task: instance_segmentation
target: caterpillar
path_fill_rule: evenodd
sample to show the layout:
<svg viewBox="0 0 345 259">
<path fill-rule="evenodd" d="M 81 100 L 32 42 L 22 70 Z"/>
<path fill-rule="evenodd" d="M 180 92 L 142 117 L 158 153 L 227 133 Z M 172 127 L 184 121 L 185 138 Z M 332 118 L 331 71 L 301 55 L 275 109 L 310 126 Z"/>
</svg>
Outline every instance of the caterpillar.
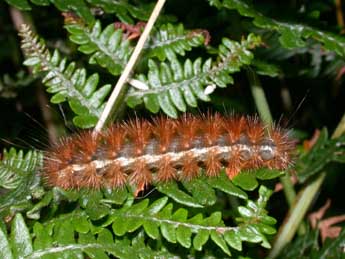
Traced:
<svg viewBox="0 0 345 259">
<path fill-rule="evenodd" d="M 223 116 L 217 113 L 207 113 L 199 116 L 185 114 L 177 120 L 165 117 L 155 117 L 151 121 L 137 118 L 121 123 L 116 123 L 100 134 L 96 135 L 89 131 L 81 132 L 71 136 L 62 138 L 47 151 L 44 161 L 43 177 L 49 186 L 55 186 L 65 189 L 72 189 L 89 188 L 93 189 L 106 188 L 119 188 L 128 183 L 136 186 L 139 192 L 152 183 L 162 183 L 174 180 L 186 181 L 198 177 L 202 170 L 209 177 L 216 177 L 223 167 L 230 180 L 242 170 L 265 168 L 283 170 L 287 169 L 292 163 L 292 154 L 295 147 L 295 142 L 290 136 L 289 131 L 278 126 L 265 127 L 256 116 Z"/>
</svg>

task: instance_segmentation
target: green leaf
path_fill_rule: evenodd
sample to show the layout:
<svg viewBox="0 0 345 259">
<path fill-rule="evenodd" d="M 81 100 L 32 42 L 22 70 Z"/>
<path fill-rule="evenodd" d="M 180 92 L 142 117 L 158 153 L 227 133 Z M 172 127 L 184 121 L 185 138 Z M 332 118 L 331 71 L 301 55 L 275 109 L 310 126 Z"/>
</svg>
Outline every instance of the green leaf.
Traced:
<svg viewBox="0 0 345 259">
<path fill-rule="evenodd" d="M 177 227 L 176 236 L 177 240 L 182 246 L 186 248 L 190 248 L 191 244 L 191 240 L 192 230 L 189 228 L 182 225 L 180 225 Z"/>
<path fill-rule="evenodd" d="M 213 241 L 228 255 L 231 256 L 231 253 L 226 243 L 222 237 L 219 233 L 215 231 L 211 231 L 211 232 L 210 236 Z"/>
<path fill-rule="evenodd" d="M 170 97 L 173 103 L 177 108 L 179 111 L 184 112 L 186 111 L 186 105 L 183 99 L 182 93 L 181 93 L 179 89 L 172 89 L 170 90 L 169 91 Z"/>
<path fill-rule="evenodd" d="M 213 212 L 209 217 L 204 220 L 204 224 L 206 225 L 217 226 L 222 222 L 222 216 L 221 212 L 217 211 L 215 212 Z"/>
<path fill-rule="evenodd" d="M 89 232 L 90 228 L 90 224 L 86 216 L 83 215 L 82 217 L 76 217 L 72 218 L 73 225 L 76 232 L 85 234 Z"/>
<path fill-rule="evenodd" d="M 102 248 L 93 247 L 91 248 L 85 248 L 83 251 L 87 254 L 89 258 L 102 259 L 107 259 L 109 258 L 105 253 Z M 85 234 L 81 234 L 80 233 L 78 242 L 81 244 L 91 244 L 95 243 L 95 238 L 91 233 L 87 233 Z"/>
<path fill-rule="evenodd" d="M 48 6 L 50 4 L 49 0 L 31 0 L 31 2 L 37 5 L 46 6 Z"/>
<path fill-rule="evenodd" d="M 284 174 L 284 172 L 279 170 L 275 170 L 263 168 L 261 169 L 256 170 L 256 178 L 260 179 L 261 180 L 268 180 L 283 176 Z"/>
<path fill-rule="evenodd" d="M 202 208 L 203 206 L 197 202 L 195 198 L 187 194 L 179 189 L 176 183 L 177 182 L 171 182 L 157 186 L 157 190 L 171 198 L 177 202 L 184 205 L 189 207 Z"/>
<path fill-rule="evenodd" d="M 26 59 L 23 63 L 24 65 L 29 66 L 34 66 L 40 63 L 40 59 L 37 57 L 33 57 Z"/>
<path fill-rule="evenodd" d="M 163 237 L 172 243 L 176 243 L 176 234 L 175 227 L 174 225 L 167 222 L 163 221 L 160 226 Z M 172 204 L 170 204 L 164 208 L 160 214 L 160 216 L 168 219 L 172 218 L 170 216 L 172 213 Z"/>
<path fill-rule="evenodd" d="M 245 207 L 241 206 L 237 208 L 239 209 L 238 210 L 241 216 L 244 217 L 251 218 L 255 215 L 253 211 Z"/>
<path fill-rule="evenodd" d="M 54 104 L 58 104 L 62 102 L 66 101 L 66 97 L 65 95 L 61 93 L 58 93 L 54 95 L 50 100 L 50 102 Z"/>
<path fill-rule="evenodd" d="M 145 221 L 143 225 L 145 231 L 150 238 L 154 239 L 158 239 L 159 237 L 159 223 L 152 221 Z"/>
<path fill-rule="evenodd" d="M 83 206 L 86 210 L 86 212 L 92 220 L 98 220 L 104 217 L 110 213 L 109 208 L 100 202 L 102 196 L 101 192 L 94 191 L 90 192 L 80 198 L 82 203 L 81 206 Z"/>
<path fill-rule="evenodd" d="M 27 0 L 6 0 L 7 3 L 14 6 L 15 7 L 21 10 L 27 11 L 31 10 L 31 8 Z"/>
<path fill-rule="evenodd" d="M 75 242 L 74 235 L 74 226 L 73 226 L 71 221 L 67 220 L 69 221 L 61 221 L 56 223 L 54 227 L 54 230 L 53 237 L 55 241 L 62 245 L 66 244 L 67 245 Z"/>
<path fill-rule="evenodd" d="M 256 234 L 253 230 L 253 229 L 245 227 L 241 227 L 243 228 L 240 228 L 238 233 L 242 240 L 245 241 L 253 243 L 258 243 L 262 241 L 262 240 L 261 236 Z"/>
<path fill-rule="evenodd" d="M 162 198 L 161 198 L 153 202 L 149 207 L 147 211 L 148 214 L 155 214 L 159 212 L 167 203 L 168 201 L 168 197 L 164 197 Z"/>
<path fill-rule="evenodd" d="M 115 1 L 107 2 L 109 1 L 92 0 L 88 0 L 88 3 L 92 4 L 93 6 L 97 6 L 101 8 L 107 13 L 109 14 L 114 13 L 121 21 L 129 24 L 133 24 L 134 23 L 133 18 L 137 18 L 135 19 L 142 21 L 147 21 L 151 13 L 152 13 L 153 7 L 151 4 L 147 5 L 147 3 L 137 2 L 139 3 L 131 4 L 126 1 Z"/>
<path fill-rule="evenodd" d="M 257 188 L 258 184 L 257 180 L 255 178 L 255 174 L 252 172 L 242 172 L 232 179 L 232 181 L 233 183 L 238 186 L 245 190 L 250 191 L 255 190 L 253 189 Z"/>
<path fill-rule="evenodd" d="M 177 118 L 177 112 L 173 104 L 171 99 L 167 93 L 160 93 L 158 96 L 158 102 L 160 106 L 164 113 L 173 118 Z"/>
<path fill-rule="evenodd" d="M 118 236 L 122 236 L 127 232 L 127 228 L 126 219 L 120 216 L 116 216 L 113 221 L 112 228 L 114 233 Z"/>
<path fill-rule="evenodd" d="M 276 77 L 280 75 L 281 73 L 280 69 L 275 65 L 267 63 L 261 60 L 254 59 L 252 63 L 252 64 L 255 68 L 255 72 L 260 75 L 270 76 L 271 77 Z"/>
<path fill-rule="evenodd" d="M 11 228 L 11 239 L 10 241 L 13 252 L 14 259 L 15 258 L 17 258 L 28 255 L 33 251 L 30 234 L 28 229 L 22 216 L 19 212 L 14 218 Z"/>
<path fill-rule="evenodd" d="M 75 116 L 73 119 L 73 124 L 78 127 L 81 128 L 90 128 L 97 124 L 98 118 L 96 117 L 91 115 L 87 115 L 85 116 Z"/>
<path fill-rule="evenodd" d="M 193 246 L 196 250 L 200 251 L 202 250 L 202 246 L 206 243 L 209 237 L 209 231 L 207 230 L 202 229 L 198 231 L 193 240 Z"/>
<path fill-rule="evenodd" d="M 9 242 L 6 235 L 0 227 L 0 257 L 4 259 L 12 259 L 14 258 L 11 250 Z"/>
<path fill-rule="evenodd" d="M 124 186 L 123 188 L 119 188 L 115 189 L 107 188 L 104 190 L 104 194 L 107 199 L 108 199 L 113 203 L 119 205 L 123 204 L 127 199 L 128 197 L 128 192 L 126 188 Z"/>
<path fill-rule="evenodd" d="M 33 230 L 35 237 L 33 245 L 34 245 L 34 249 L 36 250 L 48 248 L 52 246 L 53 240 L 51 236 L 52 229 L 47 227 L 44 227 L 41 223 L 37 222 L 34 225 Z M 44 258 L 48 258 L 47 256 Z"/>
<path fill-rule="evenodd" d="M 183 185 L 189 193 L 194 194 L 193 196 L 198 203 L 201 204 L 205 206 L 210 206 L 216 203 L 217 198 L 215 194 L 215 192 L 207 183 L 205 178 L 200 177 L 200 178 L 195 179 L 192 181 L 187 181 L 183 182 Z"/>
<path fill-rule="evenodd" d="M 243 199 L 247 199 L 248 197 L 246 193 L 237 187 L 233 184 L 231 182 L 224 172 L 223 170 L 220 175 L 217 177 L 208 178 L 207 183 L 214 188 L 218 189 L 226 193 L 237 197 Z"/>
<path fill-rule="evenodd" d="M 79 16 L 83 18 L 86 22 L 90 24 L 94 23 L 94 18 L 91 12 L 89 7 L 88 7 L 86 2 L 82 0 L 72 0 L 74 1 L 68 0 L 51 0 L 52 3 L 60 10 L 65 12 L 68 11 L 73 11 Z"/>
<path fill-rule="evenodd" d="M 240 236 L 233 230 L 231 230 L 224 233 L 224 238 L 225 240 L 230 246 L 239 251 L 242 251 L 242 242 Z"/>
<path fill-rule="evenodd" d="M 53 193 L 50 191 L 48 191 L 38 203 L 36 203 L 34 207 L 26 213 L 26 216 L 31 219 L 39 219 L 40 217 L 40 210 L 45 207 L 48 206 L 53 198 Z"/>
</svg>

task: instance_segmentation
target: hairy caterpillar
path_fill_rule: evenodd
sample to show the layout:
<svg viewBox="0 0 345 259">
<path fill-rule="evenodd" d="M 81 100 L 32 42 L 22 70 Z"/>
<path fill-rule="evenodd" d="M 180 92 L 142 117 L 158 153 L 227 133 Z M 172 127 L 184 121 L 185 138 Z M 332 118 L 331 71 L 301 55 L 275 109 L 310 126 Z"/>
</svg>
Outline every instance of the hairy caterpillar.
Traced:
<svg viewBox="0 0 345 259">
<path fill-rule="evenodd" d="M 152 183 L 166 182 L 170 180 L 190 180 L 198 176 L 202 167 L 207 176 L 217 176 L 222 168 L 225 168 L 227 174 L 230 179 L 237 175 L 242 169 L 256 169 L 264 167 L 274 169 L 285 170 L 291 163 L 291 157 L 295 144 L 294 140 L 290 138 L 287 130 L 276 127 L 266 128 L 256 117 L 234 116 L 224 117 L 217 113 L 213 114 L 208 114 L 197 116 L 185 114 L 178 120 L 162 117 L 155 118 L 150 121 L 136 118 L 127 122 L 115 124 L 102 133 L 96 136 L 90 131 L 79 133 L 70 137 L 63 138 L 48 150 L 44 163 L 44 178 L 49 186 L 57 186 L 65 189 L 86 188 L 98 189 L 103 187 L 118 188 L 128 183 L 135 185 L 139 191 Z"/>
</svg>

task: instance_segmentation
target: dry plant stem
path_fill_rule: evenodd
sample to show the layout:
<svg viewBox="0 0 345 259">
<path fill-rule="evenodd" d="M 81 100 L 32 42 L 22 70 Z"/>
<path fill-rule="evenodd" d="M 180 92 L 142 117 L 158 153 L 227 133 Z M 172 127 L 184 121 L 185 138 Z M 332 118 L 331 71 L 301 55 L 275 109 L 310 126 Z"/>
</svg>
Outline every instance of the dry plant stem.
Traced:
<svg viewBox="0 0 345 259">
<path fill-rule="evenodd" d="M 303 219 L 309 207 L 315 196 L 318 192 L 326 176 L 326 172 L 322 172 L 317 178 L 304 188 L 300 191 L 294 204 L 290 209 L 289 214 L 290 216 L 285 221 L 277 236 L 277 238 L 271 251 L 268 257 L 270 258 L 274 258 L 279 255 L 281 251 L 292 239 L 296 231 L 298 226 Z M 336 129 L 332 135 L 332 138 L 336 138 L 340 136 L 345 133 L 345 112 Z"/>
<path fill-rule="evenodd" d="M 163 6 L 164 6 L 165 0 L 158 0 L 156 5 L 137 44 L 124 70 L 116 84 L 114 89 L 96 126 L 94 130 L 96 134 L 104 127 L 106 122 L 111 114 L 113 108 L 123 88 L 126 83 L 141 52 L 147 39 L 160 12 Z"/>
<path fill-rule="evenodd" d="M 325 177 L 325 173 L 321 173 L 317 179 L 309 184 L 304 189 L 300 191 L 297 197 L 296 201 L 290 209 L 289 214 L 288 212 L 289 217 L 285 219 L 283 224 L 277 235 L 277 239 L 275 240 L 274 245 L 268 257 L 272 259 L 279 255 L 282 249 L 291 241 L 294 236 L 296 232 L 298 227 L 302 221 L 311 203 L 319 189 Z"/>
<path fill-rule="evenodd" d="M 267 100 L 259 79 L 254 70 L 248 69 L 247 71 L 247 75 L 249 80 L 252 93 L 259 114 L 262 120 L 268 125 L 272 125 L 273 121 Z M 280 178 L 282 184 L 284 188 L 283 188 L 285 196 L 290 206 L 291 206 L 296 196 L 296 194 L 291 181 L 289 175 L 284 176 Z"/>
<path fill-rule="evenodd" d="M 342 30 L 344 27 L 344 19 L 342 9 L 342 5 L 341 0 L 337 0 L 335 1 L 336 13 L 337 23 Z"/>
<path fill-rule="evenodd" d="M 46 95 L 44 91 L 41 86 L 36 84 L 36 95 L 44 122 L 48 132 L 49 142 L 52 143 L 56 143 L 58 134 L 52 118 L 53 117 L 51 112 L 49 108 L 48 107 L 49 103 Z M 20 30 L 20 28 L 22 24 L 30 24 L 31 30 L 35 31 L 34 25 L 33 25 L 31 17 L 27 14 L 25 17 L 22 12 L 17 9 L 13 7 L 10 7 L 10 14 L 14 25 L 18 33 Z M 33 73 L 29 67 L 28 69 L 29 73 Z"/>
</svg>

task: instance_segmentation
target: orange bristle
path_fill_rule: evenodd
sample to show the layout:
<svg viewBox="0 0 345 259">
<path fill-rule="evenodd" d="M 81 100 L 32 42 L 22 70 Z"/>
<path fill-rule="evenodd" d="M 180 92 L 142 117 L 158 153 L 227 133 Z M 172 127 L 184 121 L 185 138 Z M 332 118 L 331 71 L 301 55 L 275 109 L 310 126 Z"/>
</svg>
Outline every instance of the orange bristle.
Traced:
<svg viewBox="0 0 345 259">
<path fill-rule="evenodd" d="M 73 140 L 74 139 L 66 137 L 68 138 L 61 138 L 59 142 L 55 144 L 51 150 L 51 154 L 47 156 L 48 160 L 49 158 L 55 161 L 58 165 L 60 169 L 60 170 L 73 163 L 73 161 L 75 153 L 75 147 L 73 141 Z"/>
<path fill-rule="evenodd" d="M 102 175 L 98 174 L 96 169 L 93 165 L 89 165 L 83 172 L 83 174 L 79 182 L 79 187 L 82 188 L 84 187 L 94 189 L 98 189 L 101 187 L 102 179 Z"/>
<path fill-rule="evenodd" d="M 166 157 L 159 162 L 159 164 L 157 172 L 157 181 L 160 182 L 167 182 L 171 180 L 176 179 L 176 170 L 171 164 L 170 158 L 168 157 Z"/>
<path fill-rule="evenodd" d="M 248 118 L 247 121 L 248 126 L 247 127 L 246 134 L 248 138 L 251 143 L 256 144 L 260 142 L 263 138 L 265 133 L 265 129 L 261 122 L 259 121 L 258 117 L 254 117 L 252 118 Z"/>
<path fill-rule="evenodd" d="M 204 116 L 202 117 L 204 125 L 203 124 L 204 138 L 204 142 L 206 146 L 210 146 L 214 144 L 218 139 L 219 137 L 223 132 L 223 122 L 222 118 L 219 113 L 212 114 L 209 112 Z"/>
<path fill-rule="evenodd" d="M 184 150 L 191 148 L 192 142 L 192 141 L 195 137 L 198 130 L 199 130 L 200 124 L 201 123 L 200 119 L 195 117 L 190 114 L 185 114 L 177 121 L 177 125 L 178 133 L 181 139 L 180 144 L 181 149 Z"/>
<path fill-rule="evenodd" d="M 239 162 L 234 160 L 230 160 L 230 162 L 226 168 L 226 170 L 225 170 L 227 175 L 229 179 L 232 179 L 239 174 L 242 169 L 242 164 Z"/>
<path fill-rule="evenodd" d="M 175 134 L 176 127 L 176 123 L 171 119 L 166 117 L 158 117 L 153 120 L 153 125 L 154 123 L 155 127 L 153 127 L 153 132 L 156 137 L 159 141 L 159 152 L 164 154 L 167 150 Z"/>
<path fill-rule="evenodd" d="M 106 186 L 110 188 L 119 188 L 124 186 L 127 181 L 127 176 L 122 170 L 119 164 L 115 162 L 112 163 L 106 167 L 106 171 L 104 175 L 104 179 L 105 185 Z"/>
<path fill-rule="evenodd" d="M 57 181 L 53 183 L 52 183 L 54 187 L 55 185 L 63 189 L 68 189 L 72 188 L 77 185 L 75 184 L 77 183 L 75 178 L 73 174 L 73 170 L 71 168 L 63 171 L 62 173 L 58 174 L 55 180 Z"/>
<path fill-rule="evenodd" d="M 104 134 L 104 139 L 106 147 L 106 156 L 111 159 L 115 158 L 121 149 L 124 143 L 124 141 L 126 137 L 126 132 L 123 127 L 122 127 L 118 124 L 113 124 Z"/>
<path fill-rule="evenodd" d="M 75 162 L 87 163 L 91 161 L 92 161 L 94 155 L 99 145 L 99 141 L 100 137 L 99 135 L 93 135 L 91 130 L 90 132 L 89 130 L 80 133 L 76 135 L 75 139 L 76 140 L 72 142 L 72 145 L 79 149 L 79 153 L 78 154 L 75 158 Z"/>
<path fill-rule="evenodd" d="M 149 138 L 151 134 L 151 125 L 148 121 L 142 120 L 136 117 L 135 119 L 131 120 L 128 121 L 124 126 L 125 131 L 127 131 L 129 137 L 134 144 L 135 146 L 135 155 L 139 156 L 139 155 L 143 154 L 145 146 L 146 146 Z"/>
<path fill-rule="evenodd" d="M 130 176 L 129 179 L 130 183 L 134 185 L 141 186 L 141 188 L 144 188 L 150 184 L 151 184 L 152 180 L 153 180 L 151 171 L 147 168 L 145 161 L 141 160 L 138 160 L 133 167 L 133 171 Z"/>
<path fill-rule="evenodd" d="M 181 176 L 180 179 L 189 181 L 198 176 L 199 172 L 199 167 L 197 162 L 191 153 L 187 153 L 185 157 L 182 159 L 183 163 Z"/>
<path fill-rule="evenodd" d="M 245 130 L 247 126 L 247 122 L 245 117 L 241 116 L 242 117 L 231 116 L 233 117 L 225 118 L 223 121 L 223 126 L 226 132 L 227 132 L 227 136 L 230 143 L 236 143 L 239 139 L 241 135 Z"/>
<path fill-rule="evenodd" d="M 206 175 L 212 177 L 219 175 L 222 165 L 219 159 L 215 153 L 216 152 L 209 152 L 211 153 L 207 154 L 205 161 L 205 165 Z"/>
<path fill-rule="evenodd" d="M 245 162 L 242 160 L 241 155 L 239 150 L 235 149 L 231 154 L 231 156 L 227 163 L 226 174 L 228 175 L 229 179 L 232 179 L 234 177 L 243 169 Z"/>
</svg>

